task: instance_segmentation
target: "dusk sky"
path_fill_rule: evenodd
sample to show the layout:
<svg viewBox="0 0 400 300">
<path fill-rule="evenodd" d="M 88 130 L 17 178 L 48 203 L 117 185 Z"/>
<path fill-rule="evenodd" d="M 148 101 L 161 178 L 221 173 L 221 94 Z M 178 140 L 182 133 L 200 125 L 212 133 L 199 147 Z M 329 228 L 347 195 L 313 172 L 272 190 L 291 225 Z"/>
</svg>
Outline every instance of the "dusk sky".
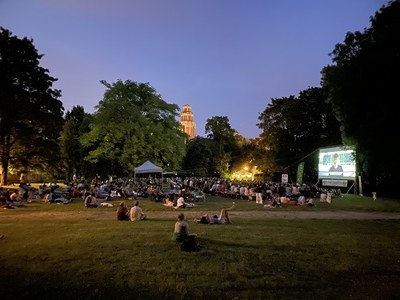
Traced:
<svg viewBox="0 0 400 300">
<path fill-rule="evenodd" d="M 66 111 L 77 105 L 83 106 L 86 112 L 93 113 L 96 106 L 103 97 L 106 88 L 99 81 L 105 80 L 112 84 L 119 79 L 140 82 L 148 82 L 166 102 L 177 104 L 181 109 L 184 104 L 190 104 L 194 112 L 198 135 L 205 136 L 204 129 L 206 120 L 214 116 L 227 116 L 232 127 L 245 137 L 255 138 L 262 132 L 257 126 L 259 114 L 264 111 L 272 98 L 288 97 L 308 88 L 320 86 L 321 69 L 332 62 L 329 56 L 337 43 L 342 43 L 347 32 L 362 31 L 370 26 L 370 17 L 389 1 L 377 0 L 113 0 L 0 0 L 0 25 L 19 37 L 30 37 L 39 53 L 44 55 L 39 64 L 48 69 L 50 75 L 59 79 L 53 87 L 62 90 L 61 99 Z"/>
</svg>

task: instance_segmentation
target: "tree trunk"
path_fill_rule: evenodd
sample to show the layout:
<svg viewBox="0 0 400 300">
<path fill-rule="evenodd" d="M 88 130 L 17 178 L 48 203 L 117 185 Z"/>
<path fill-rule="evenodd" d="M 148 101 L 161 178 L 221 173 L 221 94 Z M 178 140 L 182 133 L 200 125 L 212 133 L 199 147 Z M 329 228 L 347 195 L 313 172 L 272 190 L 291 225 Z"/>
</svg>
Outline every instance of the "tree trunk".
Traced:
<svg viewBox="0 0 400 300">
<path fill-rule="evenodd" d="M 8 160 L 7 162 L 3 162 L 6 160 L 2 157 L 2 159 L 0 169 L 1 173 L 0 178 L 0 185 L 7 185 L 8 167 Z"/>
<path fill-rule="evenodd" d="M 0 185 L 7 185 L 8 170 L 10 155 L 10 149 L 11 147 L 10 138 L 9 134 L 2 139 L 3 144 L 1 151 L 0 172 L 1 170 Z"/>
<path fill-rule="evenodd" d="M 0 165 L 0 186 L 6 185 L 4 183 L 3 177 L 4 179 L 3 170 L 3 169 Z"/>
</svg>

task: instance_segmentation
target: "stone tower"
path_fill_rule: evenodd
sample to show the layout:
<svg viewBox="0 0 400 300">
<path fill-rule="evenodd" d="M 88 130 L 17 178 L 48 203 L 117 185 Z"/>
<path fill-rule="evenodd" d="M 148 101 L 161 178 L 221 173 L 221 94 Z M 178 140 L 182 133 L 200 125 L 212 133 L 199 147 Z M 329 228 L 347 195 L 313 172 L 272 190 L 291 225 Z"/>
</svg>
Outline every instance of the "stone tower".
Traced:
<svg viewBox="0 0 400 300">
<path fill-rule="evenodd" d="M 189 135 L 190 140 L 196 136 L 196 124 L 194 121 L 194 114 L 193 114 L 191 106 L 187 104 L 185 104 L 182 109 L 180 116 L 180 122 L 182 129 L 182 131 Z"/>
</svg>

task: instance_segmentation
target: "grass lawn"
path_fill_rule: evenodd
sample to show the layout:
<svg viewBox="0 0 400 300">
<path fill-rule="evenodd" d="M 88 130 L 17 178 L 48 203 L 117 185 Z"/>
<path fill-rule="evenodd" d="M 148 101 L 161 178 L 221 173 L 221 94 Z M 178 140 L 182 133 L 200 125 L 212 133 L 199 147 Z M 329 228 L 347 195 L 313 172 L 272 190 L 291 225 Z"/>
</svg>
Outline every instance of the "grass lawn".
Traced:
<svg viewBox="0 0 400 300">
<path fill-rule="evenodd" d="M 357 220 L 341 219 L 307 219 L 280 217 L 248 217 L 251 212 L 267 210 L 252 202 L 238 199 L 231 225 L 204 225 L 195 223 L 192 218 L 206 212 L 218 212 L 221 208 L 230 206 L 232 199 L 208 197 L 205 203 L 200 203 L 188 211 L 190 231 L 198 234 L 202 246 L 199 252 L 182 252 L 171 238 L 174 224 L 179 211 L 146 199 L 140 200 L 142 208 L 150 216 L 148 220 L 139 222 L 117 221 L 115 211 L 119 201 L 111 201 L 115 207 L 92 209 L 85 208 L 81 200 L 76 199 L 70 204 L 46 204 L 40 201 L 28 203 L 22 208 L 0 211 L 0 299 L 210 299 L 400 299 L 400 219 Z M 355 211 L 400 213 L 400 200 L 380 199 L 374 203 L 371 198 L 344 194 L 343 198 L 334 198 L 332 204 L 319 203 L 313 208 L 287 206 L 273 211 Z M 133 203 L 130 199 L 127 203 L 130 208 Z"/>
</svg>

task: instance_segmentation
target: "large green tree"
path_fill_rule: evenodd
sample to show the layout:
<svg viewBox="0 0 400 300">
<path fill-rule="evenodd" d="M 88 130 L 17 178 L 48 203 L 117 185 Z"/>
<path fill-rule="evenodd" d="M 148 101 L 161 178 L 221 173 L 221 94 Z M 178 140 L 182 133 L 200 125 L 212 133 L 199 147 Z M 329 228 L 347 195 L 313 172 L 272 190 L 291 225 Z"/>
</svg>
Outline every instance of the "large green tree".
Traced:
<svg viewBox="0 0 400 300">
<path fill-rule="evenodd" d="M 9 167 L 20 168 L 44 168 L 49 165 L 53 166 L 57 164 L 59 151 L 58 142 L 59 133 L 63 124 L 63 103 L 57 98 L 61 95 L 60 91 L 52 88 L 53 83 L 57 80 L 49 75 L 49 71 L 38 64 L 43 55 L 39 54 L 31 39 L 14 36 L 10 31 L 1 27 L 0 32 L 0 161 L 1 177 L 0 184 L 6 185 Z"/>
<path fill-rule="evenodd" d="M 185 151 L 185 141 L 186 135 L 180 129 L 180 124 L 176 119 L 179 109 L 178 105 L 166 103 L 151 85 L 147 83 L 138 83 L 130 80 L 124 81 L 119 80 L 111 84 L 105 81 L 101 82 L 107 89 L 97 108 L 90 125 L 90 131 L 82 136 L 81 141 L 84 146 L 91 149 L 85 159 L 93 163 L 103 163 L 104 169 L 101 175 L 113 174 L 118 175 L 132 175 L 135 167 L 148 160 L 170 169 L 177 169 L 181 164 Z"/>
<path fill-rule="evenodd" d="M 390 1 L 387 6 L 383 6 L 371 19 L 371 27 L 361 32 L 348 33 L 342 43 L 336 45 L 332 55 L 333 64 L 325 67 L 323 71 L 323 85 L 329 90 L 329 100 L 341 124 L 343 139 L 346 144 L 355 146 L 360 173 L 373 185 L 377 184 L 382 187 L 381 191 L 387 192 L 392 187 L 396 187 L 400 179 L 400 162 L 397 149 L 393 144 L 394 139 L 400 135 L 400 127 L 398 121 L 398 95 L 400 95 L 399 73 L 400 67 L 400 1 Z"/>
<path fill-rule="evenodd" d="M 293 96 L 281 98 L 274 98 L 264 111 L 259 116 L 260 123 L 258 125 L 263 131 L 261 135 L 262 139 L 261 143 L 266 148 L 278 167 L 275 171 L 279 172 L 284 171 L 290 173 L 293 179 L 294 179 L 298 162 L 309 157 L 309 154 L 321 147 L 337 145 L 341 145 L 340 125 L 336 119 L 330 105 L 326 103 L 327 95 L 323 88 L 312 87 L 300 92 L 298 97 Z M 312 178 L 316 170 L 315 169 L 316 163 L 314 154 L 307 163 L 307 175 Z"/>
<path fill-rule="evenodd" d="M 232 157 L 235 157 L 239 153 L 238 137 L 237 133 L 231 126 L 228 117 L 224 116 L 215 116 L 206 120 L 205 131 L 208 139 L 212 140 L 211 146 L 213 157 L 214 164 L 217 174 L 218 175 L 223 177 L 228 176 L 232 162 Z"/>
</svg>

